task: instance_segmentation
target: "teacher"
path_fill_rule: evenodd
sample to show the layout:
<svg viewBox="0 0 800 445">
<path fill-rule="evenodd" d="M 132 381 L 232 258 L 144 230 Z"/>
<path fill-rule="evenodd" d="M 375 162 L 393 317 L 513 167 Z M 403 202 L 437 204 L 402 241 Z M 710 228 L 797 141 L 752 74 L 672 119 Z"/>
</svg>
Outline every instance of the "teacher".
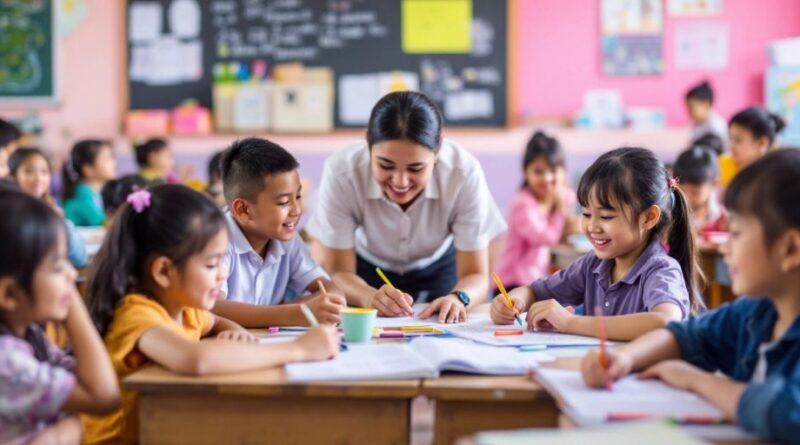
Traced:
<svg viewBox="0 0 800 445">
<path fill-rule="evenodd" d="M 482 168 L 474 156 L 451 141 L 441 139 L 442 117 L 435 103 L 419 92 L 395 92 L 384 96 L 373 108 L 369 121 L 366 140 L 336 152 L 325 161 L 316 207 L 306 230 L 321 244 L 324 263 L 351 305 L 376 308 L 382 316 L 411 315 L 413 301 L 432 302 L 419 316 L 424 319 L 438 312 L 440 322 L 452 323 L 466 320 L 467 308 L 485 300 L 488 290 L 488 248 L 490 241 L 505 231 L 506 225 L 488 189 Z M 380 267 L 394 287 L 383 282 L 376 272 L 376 267 Z"/>
</svg>

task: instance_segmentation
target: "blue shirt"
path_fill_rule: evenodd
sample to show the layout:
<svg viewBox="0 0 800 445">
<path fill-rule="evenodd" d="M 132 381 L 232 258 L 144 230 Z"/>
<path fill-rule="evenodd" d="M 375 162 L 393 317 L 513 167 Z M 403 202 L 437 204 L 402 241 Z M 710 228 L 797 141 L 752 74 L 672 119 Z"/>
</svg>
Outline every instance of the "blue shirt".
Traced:
<svg viewBox="0 0 800 445">
<path fill-rule="evenodd" d="M 226 253 L 229 275 L 222 287 L 228 300 L 261 305 L 274 305 L 294 296 L 302 294 L 311 283 L 318 278 L 329 279 L 328 275 L 313 259 L 301 238 L 297 235 L 287 242 L 273 239 L 269 241 L 266 255 L 262 258 L 252 247 L 229 211 L 225 213 L 231 235 L 231 239 Z"/>
<path fill-rule="evenodd" d="M 773 347 L 766 351 L 767 370 L 765 380 L 761 383 L 751 382 L 759 357 L 759 347 L 764 343 L 771 342 L 774 325 L 777 320 L 777 313 L 771 298 L 742 298 L 733 303 L 725 305 L 702 316 L 681 322 L 672 322 L 666 327 L 674 336 L 680 348 L 683 359 L 710 372 L 720 371 L 734 380 L 748 384 L 738 402 L 737 415 L 740 424 L 747 430 L 754 432 L 764 438 L 795 444 L 800 437 L 800 316 L 795 320 L 782 338 L 778 339 Z"/>
<path fill-rule="evenodd" d="M 549 277 L 538 280 L 531 284 L 536 300 L 554 299 L 565 305 L 584 305 L 586 315 L 594 315 L 596 306 L 601 307 L 604 315 L 623 315 L 650 311 L 656 306 L 663 303 L 670 303 L 680 307 L 684 319 L 690 313 L 689 295 L 680 266 L 676 260 L 668 255 L 658 239 L 654 239 L 644 250 L 631 268 L 622 279 L 611 285 L 611 276 L 614 260 L 600 260 L 593 251 L 582 256 L 568 267 Z"/>
</svg>

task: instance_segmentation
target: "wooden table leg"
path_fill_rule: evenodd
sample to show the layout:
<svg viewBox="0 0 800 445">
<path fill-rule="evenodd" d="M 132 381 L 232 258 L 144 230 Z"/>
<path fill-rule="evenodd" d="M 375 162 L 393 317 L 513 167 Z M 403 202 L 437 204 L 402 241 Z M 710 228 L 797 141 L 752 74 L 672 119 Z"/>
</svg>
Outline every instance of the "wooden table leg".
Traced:
<svg viewBox="0 0 800 445">
<path fill-rule="evenodd" d="M 458 438 L 468 436 L 481 431 L 541 427 L 556 427 L 559 413 L 554 400 L 543 399 L 531 401 L 473 401 L 451 400 L 436 400 L 435 441 L 437 445 L 453 444 Z"/>
<path fill-rule="evenodd" d="M 193 445 L 230 443 L 247 444 L 296 444 L 319 443 L 354 444 L 388 444 L 407 445 L 409 441 L 410 415 L 410 399 L 397 399 L 285 397 L 219 396 L 176 394 L 140 394 L 140 444 L 189 444 Z"/>
</svg>

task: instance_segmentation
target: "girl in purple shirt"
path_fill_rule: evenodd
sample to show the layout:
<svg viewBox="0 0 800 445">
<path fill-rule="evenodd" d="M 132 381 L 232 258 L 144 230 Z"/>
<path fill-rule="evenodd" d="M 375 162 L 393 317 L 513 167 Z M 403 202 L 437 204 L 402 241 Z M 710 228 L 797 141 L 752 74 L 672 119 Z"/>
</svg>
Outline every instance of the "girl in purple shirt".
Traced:
<svg viewBox="0 0 800 445">
<path fill-rule="evenodd" d="M 119 399 L 119 391 L 111 362 L 75 287 L 76 272 L 67 259 L 66 228 L 60 217 L 44 202 L 18 191 L 0 189 L 0 239 L 4 240 L 0 254 L 0 444 L 42 443 L 80 443 L 82 427 L 76 416 L 65 414 L 80 412 L 102 413 L 115 408 Z M 75 356 L 69 356 L 52 344 L 40 326 L 47 322 L 64 322 Z"/>
<path fill-rule="evenodd" d="M 694 238 L 687 204 L 675 181 L 669 179 L 662 163 L 651 151 L 640 148 L 621 148 L 603 154 L 582 176 L 578 190 L 578 200 L 583 208 L 581 223 L 582 230 L 592 243 L 593 250 L 562 271 L 511 292 L 514 310 L 507 307 L 502 297 L 496 298 L 491 307 L 492 320 L 498 324 L 514 323 L 515 311 L 527 311 L 528 327 L 534 329 L 555 329 L 562 332 L 596 337 L 598 324 L 594 316 L 600 312 L 605 316 L 609 338 L 616 340 L 630 340 L 675 320 L 683 320 L 703 306 L 696 286 L 699 274 Z M 585 305 L 586 316 L 575 316 L 563 305 Z M 665 238 L 670 249 L 668 254 L 660 241 Z"/>
</svg>

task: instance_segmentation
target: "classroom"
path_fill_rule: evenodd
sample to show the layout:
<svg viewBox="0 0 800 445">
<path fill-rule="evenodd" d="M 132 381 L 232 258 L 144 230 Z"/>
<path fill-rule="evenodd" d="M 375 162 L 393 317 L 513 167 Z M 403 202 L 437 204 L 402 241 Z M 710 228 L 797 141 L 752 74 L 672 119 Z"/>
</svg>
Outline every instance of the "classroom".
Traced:
<svg viewBox="0 0 800 445">
<path fill-rule="evenodd" d="M 0 375 L 0 444 L 304 444 L 517 445 L 526 444 L 800 444 L 800 52 L 800 2 L 794 0 L 40 0 L 0 0 Z"/>
</svg>

